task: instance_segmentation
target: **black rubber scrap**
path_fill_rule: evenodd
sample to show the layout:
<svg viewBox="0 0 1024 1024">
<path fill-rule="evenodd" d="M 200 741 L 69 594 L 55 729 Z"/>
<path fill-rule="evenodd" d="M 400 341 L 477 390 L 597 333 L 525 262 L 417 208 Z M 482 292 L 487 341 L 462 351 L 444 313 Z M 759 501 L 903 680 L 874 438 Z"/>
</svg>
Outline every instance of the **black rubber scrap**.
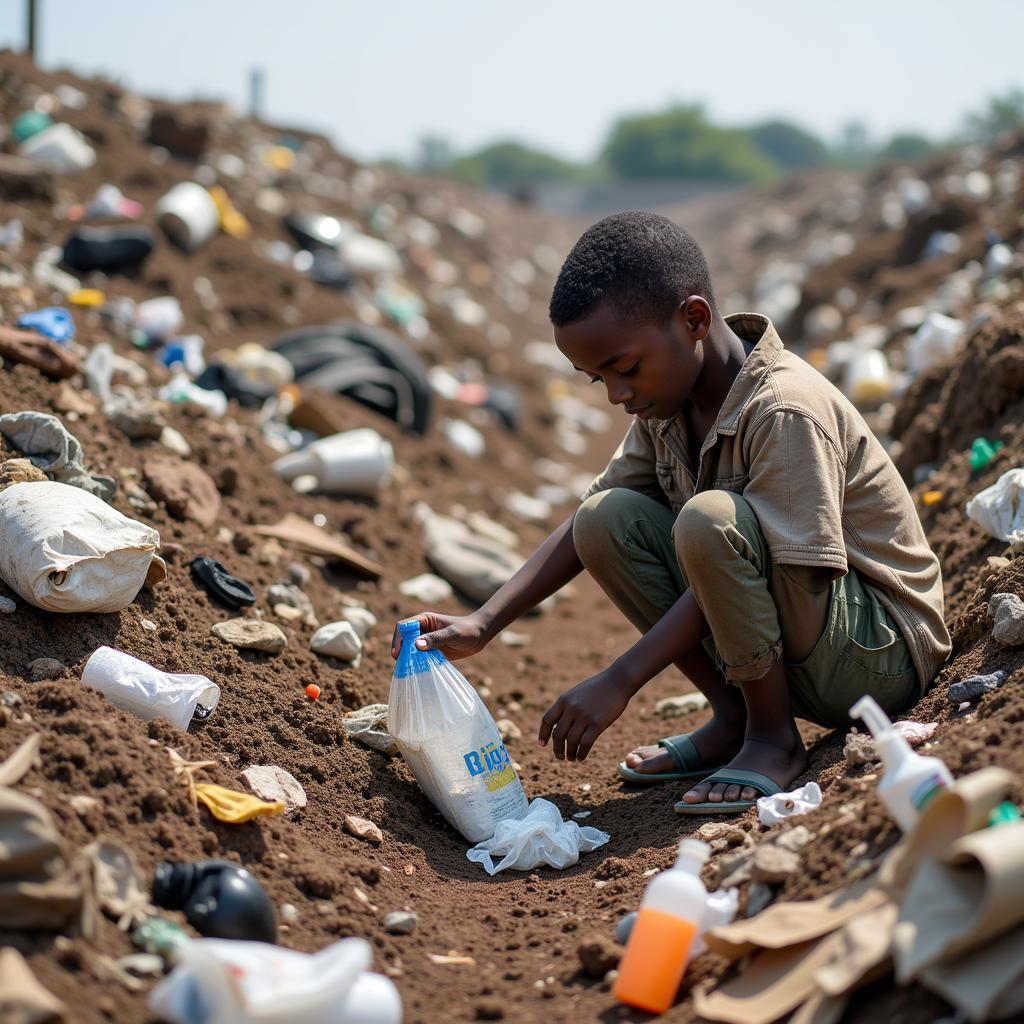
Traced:
<svg viewBox="0 0 1024 1024">
<path fill-rule="evenodd" d="M 222 564 L 210 558 L 200 556 L 193 559 L 189 564 L 194 580 L 206 589 L 211 596 L 232 609 L 236 609 L 255 604 L 256 596 L 252 589 L 243 581 L 231 575 Z"/>
</svg>

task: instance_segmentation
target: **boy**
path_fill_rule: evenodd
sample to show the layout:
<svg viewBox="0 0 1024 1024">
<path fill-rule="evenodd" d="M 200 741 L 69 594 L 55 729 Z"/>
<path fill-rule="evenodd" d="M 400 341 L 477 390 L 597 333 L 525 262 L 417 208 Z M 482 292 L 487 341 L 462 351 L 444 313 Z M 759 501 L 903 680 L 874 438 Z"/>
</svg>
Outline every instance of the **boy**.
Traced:
<svg viewBox="0 0 1024 1024">
<path fill-rule="evenodd" d="M 697 814 L 736 812 L 791 785 L 807 765 L 794 714 L 829 727 L 845 727 L 852 702 L 869 692 L 891 716 L 907 709 L 927 690 L 950 651 L 938 561 L 929 548 L 909 492 L 883 449 L 849 401 L 810 366 L 785 350 L 770 320 L 755 314 L 719 315 L 703 254 L 692 238 L 665 218 L 644 212 L 608 216 L 585 232 L 564 262 L 551 298 L 550 315 L 558 348 L 635 419 L 606 469 L 594 480 L 573 516 L 557 528 L 510 581 L 474 614 L 458 617 L 421 614 L 421 647 L 437 647 L 452 659 L 474 654 L 520 615 L 586 569 L 643 635 L 638 642 L 605 670 L 563 694 L 543 717 L 538 738 L 560 759 L 581 760 L 644 684 L 672 662 L 707 696 L 714 716 L 702 729 L 630 752 L 618 773 L 632 782 L 688 781 L 677 812 Z"/>
</svg>

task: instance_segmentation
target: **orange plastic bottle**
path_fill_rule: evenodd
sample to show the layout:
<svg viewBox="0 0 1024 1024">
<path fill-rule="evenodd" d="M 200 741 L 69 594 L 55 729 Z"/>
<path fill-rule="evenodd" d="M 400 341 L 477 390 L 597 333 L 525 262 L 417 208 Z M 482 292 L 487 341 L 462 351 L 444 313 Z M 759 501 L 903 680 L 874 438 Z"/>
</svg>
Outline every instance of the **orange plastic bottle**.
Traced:
<svg viewBox="0 0 1024 1024">
<path fill-rule="evenodd" d="M 689 949 L 700 925 L 707 901 L 707 893 L 699 877 L 700 870 L 710 853 L 708 845 L 700 841 L 685 839 L 680 842 L 676 864 L 653 879 L 647 888 L 612 990 L 614 999 L 652 1013 L 663 1013 L 673 1004 L 685 970 Z"/>
</svg>

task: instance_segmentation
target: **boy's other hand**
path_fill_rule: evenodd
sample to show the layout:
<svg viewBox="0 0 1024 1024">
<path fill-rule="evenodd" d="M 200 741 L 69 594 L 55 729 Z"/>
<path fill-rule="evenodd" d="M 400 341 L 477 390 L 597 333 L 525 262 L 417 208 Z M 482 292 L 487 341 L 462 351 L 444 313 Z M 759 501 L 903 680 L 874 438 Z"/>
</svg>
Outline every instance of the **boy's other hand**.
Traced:
<svg viewBox="0 0 1024 1024">
<path fill-rule="evenodd" d="M 413 617 L 419 621 L 421 634 L 415 643 L 419 650 L 438 649 L 450 660 L 454 661 L 471 656 L 484 648 L 491 639 L 481 619 L 475 614 L 463 616 L 454 616 L 423 612 L 402 621 L 410 621 Z M 402 641 L 398 624 L 396 624 L 393 634 L 391 649 L 392 658 L 397 659 L 401 649 Z"/>
<path fill-rule="evenodd" d="M 542 717 L 538 740 L 542 748 L 551 738 L 553 753 L 558 760 L 585 761 L 597 737 L 619 718 L 628 704 L 632 691 L 610 670 L 606 669 L 563 694 Z"/>
</svg>

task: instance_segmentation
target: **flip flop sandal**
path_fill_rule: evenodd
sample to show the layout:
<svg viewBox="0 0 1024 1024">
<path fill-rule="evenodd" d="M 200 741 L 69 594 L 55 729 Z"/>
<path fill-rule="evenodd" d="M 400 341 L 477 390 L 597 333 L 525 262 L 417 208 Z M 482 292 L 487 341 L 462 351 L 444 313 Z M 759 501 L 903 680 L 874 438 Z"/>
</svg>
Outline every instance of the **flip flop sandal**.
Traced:
<svg viewBox="0 0 1024 1024">
<path fill-rule="evenodd" d="M 770 796 L 782 792 L 782 788 L 766 775 L 756 771 L 739 769 L 722 768 L 705 777 L 702 781 L 712 783 L 736 784 L 741 786 L 755 788 L 761 795 Z M 706 801 L 698 803 L 677 802 L 673 807 L 678 814 L 694 815 L 708 815 L 735 814 L 756 806 L 756 799 L 716 802 Z"/>
<path fill-rule="evenodd" d="M 673 781 L 692 780 L 701 781 L 721 766 L 702 766 L 700 754 L 687 733 L 659 740 L 658 745 L 668 751 L 676 765 L 678 770 L 671 772 L 658 773 L 640 772 L 628 766 L 623 762 L 619 763 L 617 770 L 620 777 L 628 782 L 636 784 L 654 784 Z"/>
</svg>

